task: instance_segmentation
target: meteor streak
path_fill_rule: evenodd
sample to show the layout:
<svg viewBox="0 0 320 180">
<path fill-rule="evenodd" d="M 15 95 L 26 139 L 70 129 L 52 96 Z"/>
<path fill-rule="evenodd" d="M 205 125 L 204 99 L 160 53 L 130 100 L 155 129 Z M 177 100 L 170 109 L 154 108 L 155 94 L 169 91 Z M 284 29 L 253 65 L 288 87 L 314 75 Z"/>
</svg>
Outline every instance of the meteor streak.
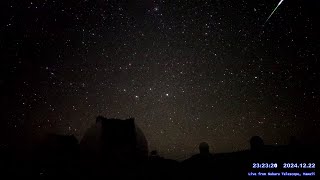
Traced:
<svg viewBox="0 0 320 180">
<path fill-rule="evenodd" d="M 280 2 L 278 4 L 274 9 L 267 19 L 264 24 L 266 24 L 275 12 L 282 3 L 284 0 L 280 0 Z"/>
</svg>

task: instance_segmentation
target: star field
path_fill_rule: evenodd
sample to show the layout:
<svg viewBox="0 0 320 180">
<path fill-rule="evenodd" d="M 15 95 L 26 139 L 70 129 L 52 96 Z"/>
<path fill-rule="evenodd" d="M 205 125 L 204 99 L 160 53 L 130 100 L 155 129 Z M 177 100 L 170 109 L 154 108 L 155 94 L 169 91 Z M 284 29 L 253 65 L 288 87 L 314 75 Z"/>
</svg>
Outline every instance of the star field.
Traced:
<svg viewBox="0 0 320 180">
<path fill-rule="evenodd" d="M 259 0 L 254 2 L 244 1 L 159 1 L 155 0 L 117 1 L 97 0 L 67 1 L 34 1 L 10 1 L 2 7 L 4 23 L 1 27 L 1 88 L 3 128 L 5 133 L 11 137 L 38 137 L 47 132 L 74 134 L 80 139 L 88 127 L 95 122 L 95 117 L 101 115 L 111 118 L 123 118 L 134 117 L 149 141 L 149 148 L 159 150 L 160 154 L 170 157 L 180 158 L 186 154 L 194 153 L 198 144 L 203 141 L 209 142 L 214 152 L 228 152 L 248 148 L 248 139 L 254 135 L 260 135 L 267 144 L 286 144 L 290 136 L 313 140 L 319 137 L 319 97 L 319 60 L 320 38 L 319 17 L 316 10 L 320 3 L 314 1 L 304 2 L 296 0 L 285 1 L 268 22 L 263 25 L 278 1 Z"/>
</svg>

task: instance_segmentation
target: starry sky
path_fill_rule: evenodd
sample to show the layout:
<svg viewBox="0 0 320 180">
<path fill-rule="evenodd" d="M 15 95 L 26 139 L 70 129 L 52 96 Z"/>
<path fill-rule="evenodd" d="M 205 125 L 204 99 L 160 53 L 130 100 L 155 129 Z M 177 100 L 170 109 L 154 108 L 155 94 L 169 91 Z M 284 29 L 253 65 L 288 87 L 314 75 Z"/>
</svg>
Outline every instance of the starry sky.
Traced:
<svg viewBox="0 0 320 180">
<path fill-rule="evenodd" d="M 163 156 L 179 158 L 197 151 L 197 145 L 204 140 L 211 145 L 213 152 L 229 152 L 248 148 L 248 139 L 254 135 L 259 135 L 264 139 L 266 144 L 286 144 L 290 136 L 296 136 L 305 142 L 310 142 L 320 137 L 319 128 L 320 75 L 319 66 L 320 35 L 319 0 L 285 0 L 265 24 L 267 18 L 279 2 L 278 0 L 235 1 L 227 0 L 198 1 L 132 0 L 123 1 L 101 0 L 71 0 L 67 1 L 27 0 L 23 1 L 13 0 L 9 2 L 1 2 L 1 68 L 1 142 L 8 143 L 16 141 L 31 141 L 49 132 L 64 134 L 74 134 L 80 140 L 87 128 L 93 124 L 96 116 L 101 115 L 111 118 L 123 118 L 134 117 L 138 126 L 143 130 L 149 142 L 150 149 L 157 149 Z"/>
</svg>

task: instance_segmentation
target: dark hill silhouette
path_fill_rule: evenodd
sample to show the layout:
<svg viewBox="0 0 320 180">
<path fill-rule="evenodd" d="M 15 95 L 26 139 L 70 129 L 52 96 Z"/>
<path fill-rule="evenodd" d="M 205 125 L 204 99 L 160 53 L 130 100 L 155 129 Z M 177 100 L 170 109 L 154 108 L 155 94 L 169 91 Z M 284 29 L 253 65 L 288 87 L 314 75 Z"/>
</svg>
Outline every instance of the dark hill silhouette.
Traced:
<svg viewBox="0 0 320 180">
<path fill-rule="evenodd" d="M 17 156 L 10 146 L 0 146 L 2 160 L 0 168 L 3 175 L 18 175 L 51 176 L 100 176 L 116 178 L 126 177 L 126 179 L 171 179 L 175 178 L 184 179 L 219 179 L 247 177 L 249 171 L 253 171 L 252 167 L 253 163 L 278 163 L 280 167 L 282 163 L 319 163 L 319 146 L 315 145 L 306 145 L 299 141 L 294 137 L 290 137 L 290 143 L 287 145 L 265 145 L 263 139 L 258 136 L 253 136 L 248 142 L 250 149 L 241 151 L 226 153 L 213 153 L 206 141 L 199 144 L 199 153 L 181 162 L 161 157 L 156 150 L 153 150 L 148 157 L 148 143 L 143 133 L 136 125 L 133 119 L 119 120 L 121 119 L 109 119 L 99 116 L 96 120 L 96 124 L 89 128 L 82 139 L 80 145 L 74 136 L 52 134 L 48 134 L 42 141 L 34 146 L 32 157 L 24 159 L 28 162 L 23 162 L 14 157 Z"/>
<path fill-rule="evenodd" d="M 48 134 L 45 138 L 35 149 L 33 156 L 33 169 L 32 171 L 33 175 L 41 175 L 45 176 L 60 175 L 76 175 L 79 153 L 79 145 L 77 139 L 73 136 L 52 134 Z"/>
<path fill-rule="evenodd" d="M 156 150 L 152 150 L 150 154 L 149 159 L 145 166 L 144 171 L 144 176 L 148 179 L 167 179 L 178 178 L 180 173 L 180 165 L 177 161 L 169 159 L 167 159 L 158 155 L 158 153 Z"/>
</svg>

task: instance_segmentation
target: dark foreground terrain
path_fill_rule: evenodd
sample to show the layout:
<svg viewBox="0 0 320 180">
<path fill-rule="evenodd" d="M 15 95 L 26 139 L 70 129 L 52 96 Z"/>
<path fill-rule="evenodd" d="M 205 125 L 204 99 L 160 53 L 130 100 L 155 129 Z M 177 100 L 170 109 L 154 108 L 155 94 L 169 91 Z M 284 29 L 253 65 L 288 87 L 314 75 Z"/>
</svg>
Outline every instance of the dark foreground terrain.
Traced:
<svg viewBox="0 0 320 180">
<path fill-rule="evenodd" d="M 3 176 L 83 176 L 125 177 L 133 179 L 166 179 L 177 178 L 181 179 L 218 178 L 260 176 L 265 175 L 272 176 L 309 175 L 313 176 L 317 174 L 319 167 L 319 146 L 313 145 L 305 145 L 299 142 L 293 137 L 288 145 L 276 146 L 265 145 L 262 139 L 258 136 L 253 136 L 250 140 L 250 149 L 247 150 L 229 153 L 211 154 L 209 145 L 205 142 L 200 143 L 199 148 L 199 153 L 180 162 L 159 156 L 156 150 L 149 152 L 148 147 L 148 143 L 143 133 L 139 128 L 135 126 L 134 119 L 121 120 L 115 119 L 107 119 L 99 116 L 96 120 L 96 124 L 89 128 L 80 142 L 73 136 L 49 134 L 40 142 L 35 143 L 29 148 L 25 149 L 14 146 L 2 145 L 0 150 L 1 160 L 0 168 Z"/>
</svg>

